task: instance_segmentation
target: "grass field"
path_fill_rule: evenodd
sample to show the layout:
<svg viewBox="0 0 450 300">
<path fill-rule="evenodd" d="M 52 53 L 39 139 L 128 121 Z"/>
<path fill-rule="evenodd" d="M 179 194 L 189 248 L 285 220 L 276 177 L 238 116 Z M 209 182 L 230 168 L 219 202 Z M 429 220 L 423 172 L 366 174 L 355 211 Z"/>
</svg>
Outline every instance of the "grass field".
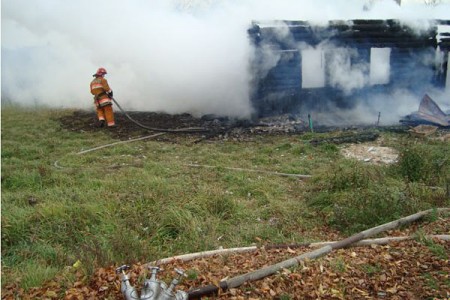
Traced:
<svg viewBox="0 0 450 300">
<path fill-rule="evenodd" d="M 114 142 L 106 130 L 92 133 L 69 131 L 61 128 L 58 118 L 71 115 L 71 111 L 42 108 L 26 108 L 5 104 L 2 108 L 2 196 L 1 205 L 2 285 L 17 281 L 24 289 L 40 285 L 79 260 L 87 276 L 97 267 L 150 261 L 172 255 L 226 247 L 246 246 L 255 243 L 288 243 L 319 240 L 326 236 L 328 230 L 339 230 L 343 236 L 427 208 L 449 206 L 448 189 L 450 169 L 450 148 L 448 142 L 414 139 L 406 134 L 380 132 L 385 145 L 400 151 L 400 162 L 390 166 L 377 166 L 345 159 L 340 155 L 338 146 L 329 143 L 316 147 L 309 144 L 310 138 L 326 137 L 331 134 L 308 134 L 289 136 L 257 136 L 250 142 L 220 141 L 197 143 L 145 141 L 123 144 L 79 155 L 79 151 Z M 224 167 L 235 167 L 314 176 L 309 180 L 259 173 L 230 170 Z M 191 163 L 220 166 L 214 169 L 188 167 Z"/>
</svg>

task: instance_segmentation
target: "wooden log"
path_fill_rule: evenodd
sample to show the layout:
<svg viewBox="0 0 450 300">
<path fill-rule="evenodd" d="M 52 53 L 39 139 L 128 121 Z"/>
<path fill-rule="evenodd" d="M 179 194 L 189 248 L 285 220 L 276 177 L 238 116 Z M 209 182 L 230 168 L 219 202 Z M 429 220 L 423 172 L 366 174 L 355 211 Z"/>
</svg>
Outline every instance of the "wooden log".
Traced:
<svg viewBox="0 0 450 300">
<path fill-rule="evenodd" d="M 276 249 L 288 249 L 286 248 L 294 249 L 304 247 L 315 248 L 330 245 L 338 241 L 325 241 L 323 242 L 304 243 L 294 244 L 266 245 L 262 246 L 255 246 L 232 248 L 220 249 L 186 254 L 174 256 L 153 261 L 146 264 L 144 266 L 162 265 L 178 261 L 186 262 L 197 259 L 210 257 L 217 255 L 228 255 L 240 253 L 252 252 L 261 249 L 269 250 Z M 388 237 L 372 239 L 366 239 L 350 245 L 352 247 L 360 247 L 374 245 L 385 245 L 394 242 L 409 240 L 416 238 L 415 236 L 401 236 L 399 237 Z M 450 235 L 425 235 L 425 239 L 437 239 L 446 241 L 450 241 Z"/>
<path fill-rule="evenodd" d="M 325 255 L 336 249 L 347 247 L 352 244 L 360 241 L 366 238 L 380 233 L 384 231 L 391 230 L 400 226 L 414 222 L 435 211 L 449 211 L 450 208 L 442 208 L 437 210 L 431 209 L 424 211 L 378 226 L 366 230 L 340 241 L 322 247 L 318 249 L 281 262 L 274 265 L 268 266 L 252 272 L 245 274 L 220 282 L 218 288 L 211 285 L 206 287 L 209 292 L 214 293 L 218 291 L 220 287 L 223 290 L 237 287 L 248 281 L 253 281 L 258 280 L 273 274 L 284 268 L 288 268 L 297 266 L 301 262 L 308 259 L 314 259 Z M 190 299 L 204 295 L 206 294 L 201 294 L 201 288 L 199 289 L 195 289 L 189 292 Z"/>
<path fill-rule="evenodd" d="M 389 237 L 370 239 L 365 239 L 355 243 L 348 246 L 351 247 L 358 247 L 374 245 L 385 245 L 390 243 L 395 242 L 414 239 L 417 237 L 415 236 L 400 236 L 398 237 Z M 300 247 L 308 247 L 312 248 L 321 247 L 337 243 L 337 241 L 325 241 L 323 242 L 319 242 L 303 244 L 281 245 L 272 245 L 264 246 L 264 248 L 269 250 L 272 249 L 289 248 L 294 249 Z M 424 237 L 428 239 L 432 239 L 434 238 L 446 241 L 450 241 L 450 235 L 425 235 Z"/>
<path fill-rule="evenodd" d="M 273 274 L 283 269 L 292 267 L 298 265 L 301 261 L 314 259 L 325 255 L 329 253 L 333 250 L 333 247 L 329 245 L 325 246 L 298 256 L 281 262 L 274 265 L 262 268 L 256 271 L 241 275 L 237 276 L 226 281 L 226 285 L 229 289 L 237 287 L 248 281 L 253 281 L 261 279 Z"/>
<path fill-rule="evenodd" d="M 248 247 L 230 248 L 205 251 L 175 256 L 170 257 L 150 262 L 145 265 L 160 265 L 170 263 L 176 261 L 184 261 L 184 262 L 200 258 L 210 257 L 216 255 L 222 255 L 238 253 L 242 253 L 255 251 L 259 248 L 256 246 L 250 246 Z"/>
<path fill-rule="evenodd" d="M 227 288 L 233 288 L 241 285 L 247 281 L 254 281 L 275 273 L 284 268 L 288 268 L 296 266 L 302 261 L 309 259 L 314 259 L 327 254 L 334 250 L 346 247 L 352 244 L 360 241 L 368 237 L 373 236 L 385 231 L 394 229 L 402 225 L 409 224 L 422 218 L 433 211 L 432 209 L 424 211 L 372 228 L 371 228 L 351 236 L 343 240 L 322 247 L 318 249 L 284 261 L 274 265 L 263 268 L 259 270 L 232 278 L 226 281 Z"/>
</svg>

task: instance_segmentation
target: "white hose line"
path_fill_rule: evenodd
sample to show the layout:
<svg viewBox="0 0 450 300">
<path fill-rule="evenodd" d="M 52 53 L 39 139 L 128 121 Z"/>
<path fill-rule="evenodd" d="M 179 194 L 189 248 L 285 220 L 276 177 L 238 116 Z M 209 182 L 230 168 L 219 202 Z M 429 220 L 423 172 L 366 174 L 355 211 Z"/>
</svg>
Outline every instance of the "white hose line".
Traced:
<svg viewBox="0 0 450 300">
<path fill-rule="evenodd" d="M 163 135 L 166 133 L 157 133 L 152 135 L 151 135 L 125 141 L 114 142 L 114 143 L 104 145 L 89 149 L 81 151 L 75 154 L 79 155 L 94 151 L 109 147 L 115 146 L 119 144 L 123 144 L 147 139 Z"/>
<path fill-rule="evenodd" d="M 232 167 L 210 166 L 212 165 L 189 164 L 186 164 L 186 166 L 200 168 L 211 168 L 218 169 L 220 168 L 228 170 L 238 171 L 251 172 L 260 173 L 290 177 L 294 177 L 303 179 L 307 179 L 313 177 L 310 175 L 295 174 L 289 173 L 283 173 L 270 171 L 253 169 L 240 168 Z"/>
<path fill-rule="evenodd" d="M 264 249 L 264 246 L 248 246 L 250 247 L 231 248 L 212 250 L 180 255 L 165 258 L 147 263 L 145 266 L 160 265 L 171 263 L 177 261 L 185 262 L 201 258 L 210 257 L 216 255 L 235 254 L 255 251 L 259 249 Z M 402 236 L 400 237 L 390 237 L 362 240 L 351 245 L 351 247 L 358 247 L 374 245 L 385 245 L 393 242 L 400 241 L 409 240 L 417 238 L 416 236 Z M 299 247 L 307 247 L 312 248 L 323 247 L 337 242 L 335 241 L 323 241 L 325 242 L 305 243 L 306 244 L 291 245 L 292 248 Z M 427 235 L 423 238 L 430 239 L 434 238 L 445 241 L 450 241 L 450 235 Z M 285 245 L 272 245 L 268 248 L 272 249 L 287 248 Z"/>
<path fill-rule="evenodd" d="M 132 142 L 139 141 L 152 138 L 166 134 L 165 132 L 161 132 L 163 133 L 158 133 L 147 136 L 142 137 L 128 140 L 126 141 L 121 141 L 108 144 L 89 149 L 85 150 L 75 153 L 76 155 L 80 155 L 91 152 L 109 147 L 115 146 L 119 144 L 123 144 Z M 59 165 L 59 161 L 58 160 L 53 163 L 54 167 L 59 169 L 63 169 L 66 168 Z"/>
</svg>

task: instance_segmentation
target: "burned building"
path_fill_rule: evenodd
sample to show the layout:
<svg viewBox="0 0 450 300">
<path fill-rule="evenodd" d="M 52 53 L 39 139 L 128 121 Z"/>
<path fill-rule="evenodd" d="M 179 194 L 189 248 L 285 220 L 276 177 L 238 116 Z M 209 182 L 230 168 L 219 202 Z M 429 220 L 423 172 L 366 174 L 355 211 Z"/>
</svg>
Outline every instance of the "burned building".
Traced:
<svg viewBox="0 0 450 300">
<path fill-rule="evenodd" d="M 266 116 L 302 110 L 306 107 L 310 109 L 321 109 L 331 102 L 338 107 L 350 107 L 362 99 L 369 99 L 378 93 L 387 95 L 395 90 L 404 89 L 416 94 L 420 97 L 430 88 L 445 89 L 448 84 L 448 66 L 450 42 L 449 20 L 438 20 L 428 21 L 421 29 L 413 28 L 398 20 L 350 20 L 348 21 L 330 21 L 325 24 L 317 25 L 304 21 L 287 21 L 253 22 L 248 32 L 255 49 L 255 55 L 252 62 L 253 84 L 252 101 L 258 116 Z"/>
</svg>

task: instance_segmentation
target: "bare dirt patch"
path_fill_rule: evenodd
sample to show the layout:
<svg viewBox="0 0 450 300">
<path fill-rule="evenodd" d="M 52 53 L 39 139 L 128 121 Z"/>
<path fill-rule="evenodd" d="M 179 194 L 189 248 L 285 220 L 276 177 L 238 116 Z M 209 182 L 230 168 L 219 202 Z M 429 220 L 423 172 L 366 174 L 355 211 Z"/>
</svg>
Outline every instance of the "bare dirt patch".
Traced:
<svg viewBox="0 0 450 300">
<path fill-rule="evenodd" d="M 156 138 L 160 141 L 170 141 L 175 142 L 185 137 L 193 138 L 199 141 L 208 140 L 229 140 L 243 141 L 252 140 L 255 136 L 266 135 L 298 135 L 310 132 L 308 125 L 302 120 L 289 114 L 252 120 L 235 119 L 211 115 L 207 115 L 199 118 L 188 114 L 170 114 L 158 112 L 128 112 L 129 116 L 138 123 L 148 128 L 154 128 L 161 131 L 186 128 L 203 128 L 205 131 L 195 132 L 178 132 Z M 100 128 L 94 111 L 78 110 L 69 115 L 59 119 L 62 127 L 68 130 L 78 132 L 96 132 L 101 131 L 106 132 L 115 138 L 123 140 L 151 134 L 158 130 L 150 130 L 139 126 L 120 111 L 115 113 L 117 127 L 110 129 L 105 127 Z M 347 143 L 360 143 L 368 140 L 372 128 L 341 128 L 316 126 L 315 132 L 340 132 L 346 136 L 327 139 L 311 140 L 311 144 L 330 143 L 338 144 Z M 407 132 L 407 127 L 394 128 L 400 132 Z M 372 140 L 376 139 L 377 135 L 372 133 Z"/>
<path fill-rule="evenodd" d="M 398 151 L 390 147 L 386 147 L 373 144 L 351 144 L 341 149 L 342 155 L 347 158 L 357 159 L 357 160 L 372 164 L 392 164 L 397 162 L 399 153 Z"/>
<path fill-rule="evenodd" d="M 68 130 L 76 132 L 106 132 L 113 137 L 122 140 L 126 140 L 151 134 L 161 131 L 174 130 L 190 128 L 202 128 L 205 130 L 194 132 L 170 132 L 155 139 L 159 141 L 172 142 L 176 143 L 182 141 L 199 142 L 207 140 L 225 140 L 246 141 L 251 140 L 258 135 L 277 135 L 300 134 L 308 130 L 303 121 L 294 118 L 286 115 L 270 118 L 255 120 L 234 119 L 212 115 L 198 117 L 188 114 L 169 114 L 161 112 L 127 112 L 132 121 L 122 112 L 115 112 L 115 118 L 117 126 L 114 128 L 100 127 L 94 111 L 76 110 L 72 114 L 59 119 L 62 127 Z M 145 128 L 136 124 L 136 122 L 147 127 Z M 160 129 L 158 130 L 149 130 L 148 128 Z"/>
<path fill-rule="evenodd" d="M 139 136 L 151 134 L 153 131 L 141 127 L 136 124 L 127 118 L 125 114 L 118 112 L 115 113 L 115 119 L 117 126 L 114 128 L 100 127 L 96 115 L 94 111 L 89 111 L 77 110 L 70 115 L 60 119 L 62 127 L 71 131 L 80 132 L 95 132 L 102 131 L 106 132 L 115 138 L 123 140 Z M 212 128 L 210 124 L 203 120 L 195 118 L 188 114 L 184 114 L 172 115 L 163 113 L 147 112 L 130 112 L 129 114 L 135 121 L 148 127 L 164 129 L 175 129 L 193 127 L 201 127 L 208 126 Z M 200 137 L 203 133 L 182 133 L 185 135 L 191 135 Z M 220 128 L 215 128 L 215 130 L 220 130 Z"/>
</svg>

